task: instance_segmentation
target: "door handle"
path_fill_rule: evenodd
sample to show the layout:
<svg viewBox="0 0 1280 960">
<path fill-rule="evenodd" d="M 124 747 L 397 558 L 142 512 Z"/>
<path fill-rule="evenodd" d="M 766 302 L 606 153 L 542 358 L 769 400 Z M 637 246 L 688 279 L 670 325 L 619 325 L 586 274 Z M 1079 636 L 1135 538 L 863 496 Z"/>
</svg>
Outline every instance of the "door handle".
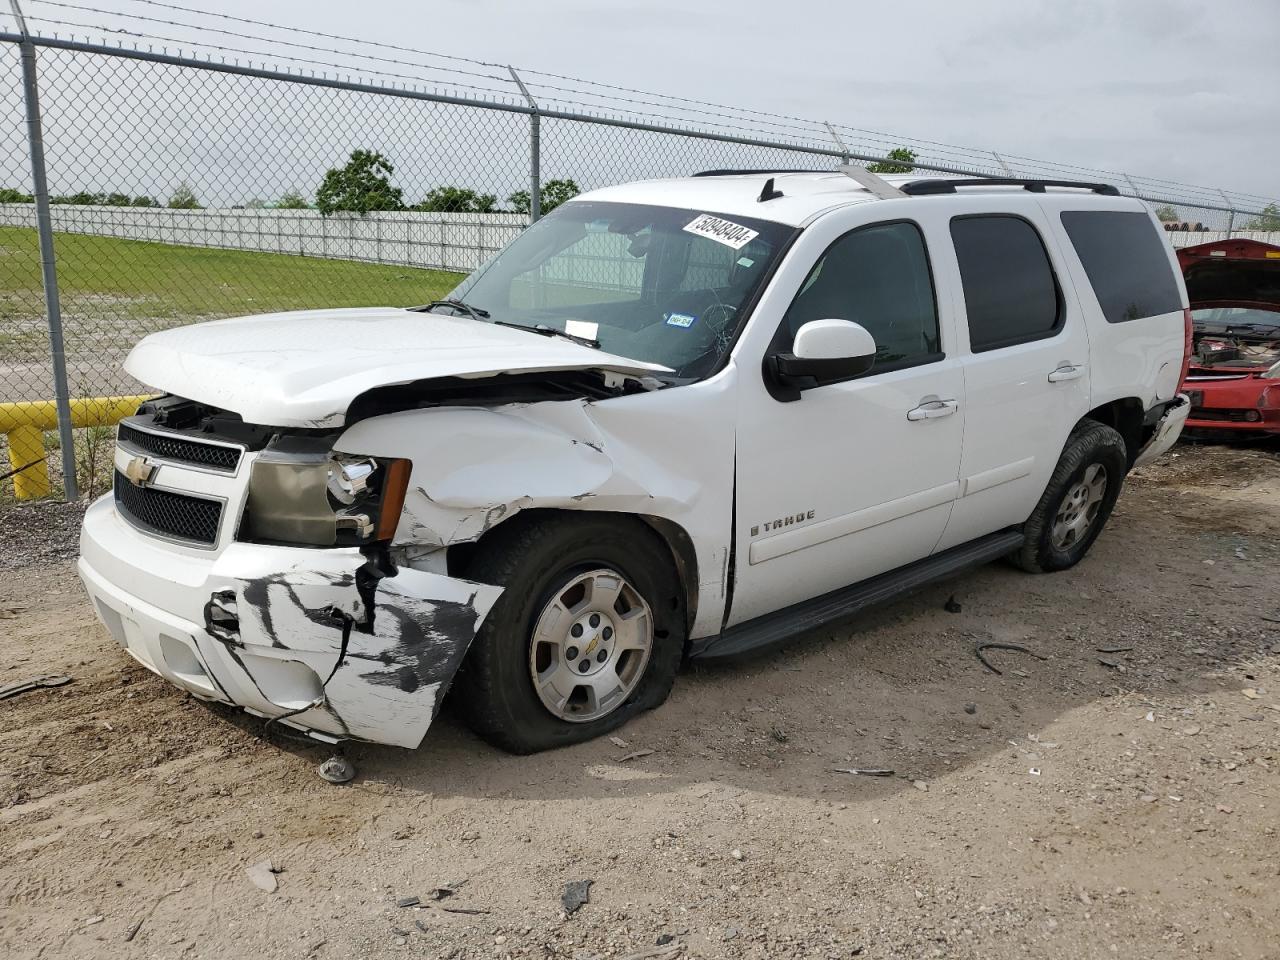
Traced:
<svg viewBox="0 0 1280 960">
<path fill-rule="evenodd" d="M 918 421 L 949 416 L 955 413 L 958 408 L 958 402 L 954 400 L 946 400 L 933 399 L 922 401 L 920 405 L 908 411 L 906 416 L 909 421 Z"/>
<path fill-rule="evenodd" d="M 1084 365 L 1062 364 L 1048 374 L 1048 381 L 1052 383 L 1068 381 L 1078 379 L 1083 376 L 1084 370 Z"/>
</svg>

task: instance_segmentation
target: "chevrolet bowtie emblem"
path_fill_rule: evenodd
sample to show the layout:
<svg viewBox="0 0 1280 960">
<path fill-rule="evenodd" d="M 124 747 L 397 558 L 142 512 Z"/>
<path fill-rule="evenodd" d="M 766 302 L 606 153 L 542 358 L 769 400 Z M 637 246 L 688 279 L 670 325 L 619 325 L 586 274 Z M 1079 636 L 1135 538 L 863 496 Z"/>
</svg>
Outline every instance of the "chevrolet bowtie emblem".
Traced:
<svg viewBox="0 0 1280 960">
<path fill-rule="evenodd" d="M 144 487 L 149 483 L 156 470 L 156 466 L 144 457 L 139 456 L 131 459 L 124 470 L 125 477 L 135 486 Z"/>
</svg>

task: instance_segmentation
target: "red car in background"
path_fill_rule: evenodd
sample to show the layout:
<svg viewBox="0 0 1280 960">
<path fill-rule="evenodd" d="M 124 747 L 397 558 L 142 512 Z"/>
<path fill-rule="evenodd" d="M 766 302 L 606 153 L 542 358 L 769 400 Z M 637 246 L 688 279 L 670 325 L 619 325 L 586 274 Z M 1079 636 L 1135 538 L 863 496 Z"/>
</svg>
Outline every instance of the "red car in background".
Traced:
<svg viewBox="0 0 1280 960">
<path fill-rule="evenodd" d="M 1239 437 L 1280 432 L 1280 247 L 1246 239 L 1235 239 L 1183 248 L 1176 253 L 1186 281 L 1192 319 L 1193 346 L 1188 372 L 1182 387 L 1192 405 L 1185 429 L 1200 433 Z"/>
</svg>

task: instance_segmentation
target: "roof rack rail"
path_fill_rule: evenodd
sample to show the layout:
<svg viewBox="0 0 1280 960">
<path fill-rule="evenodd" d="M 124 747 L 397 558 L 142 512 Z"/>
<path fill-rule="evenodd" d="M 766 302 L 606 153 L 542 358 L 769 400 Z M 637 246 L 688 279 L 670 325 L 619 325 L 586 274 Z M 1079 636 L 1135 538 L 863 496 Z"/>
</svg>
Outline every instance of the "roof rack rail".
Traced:
<svg viewBox="0 0 1280 960">
<path fill-rule="evenodd" d="M 765 175 L 795 173 L 832 173 L 837 171 L 810 168 L 806 169 L 792 169 L 765 168 L 761 169 L 713 169 L 696 172 L 691 176 L 698 177 L 712 177 L 742 175 Z"/>
<path fill-rule="evenodd" d="M 1048 187 L 1061 187 L 1087 189 L 1097 194 L 1109 196 L 1119 196 L 1119 190 L 1115 186 L 1108 184 L 1061 180 L 1028 179 L 1018 178 L 983 178 L 979 179 L 932 179 L 916 181 L 902 185 L 899 189 L 906 194 L 916 196 L 956 193 L 956 187 L 994 186 L 1016 186 L 1033 193 L 1044 193 Z"/>
</svg>

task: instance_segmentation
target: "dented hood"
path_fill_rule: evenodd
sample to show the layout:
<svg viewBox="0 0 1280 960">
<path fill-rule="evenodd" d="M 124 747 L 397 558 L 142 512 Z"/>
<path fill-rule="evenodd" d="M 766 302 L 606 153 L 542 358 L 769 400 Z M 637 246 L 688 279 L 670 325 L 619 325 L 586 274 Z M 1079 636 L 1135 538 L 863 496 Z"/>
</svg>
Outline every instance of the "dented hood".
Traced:
<svg viewBox="0 0 1280 960">
<path fill-rule="evenodd" d="M 302 311 L 220 320 L 166 330 L 148 336 L 132 350 L 125 363 L 126 372 L 146 385 L 240 414 L 246 422 L 274 426 L 341 427 L 352 399 L 375 387 L 446 377 L 480 378 L 497 374 L 592 370 L 638 376 L 669 371 L 664 367 L 620 357 L 568 341 L 461 317 L 384 307 Z"/>
</svg>

